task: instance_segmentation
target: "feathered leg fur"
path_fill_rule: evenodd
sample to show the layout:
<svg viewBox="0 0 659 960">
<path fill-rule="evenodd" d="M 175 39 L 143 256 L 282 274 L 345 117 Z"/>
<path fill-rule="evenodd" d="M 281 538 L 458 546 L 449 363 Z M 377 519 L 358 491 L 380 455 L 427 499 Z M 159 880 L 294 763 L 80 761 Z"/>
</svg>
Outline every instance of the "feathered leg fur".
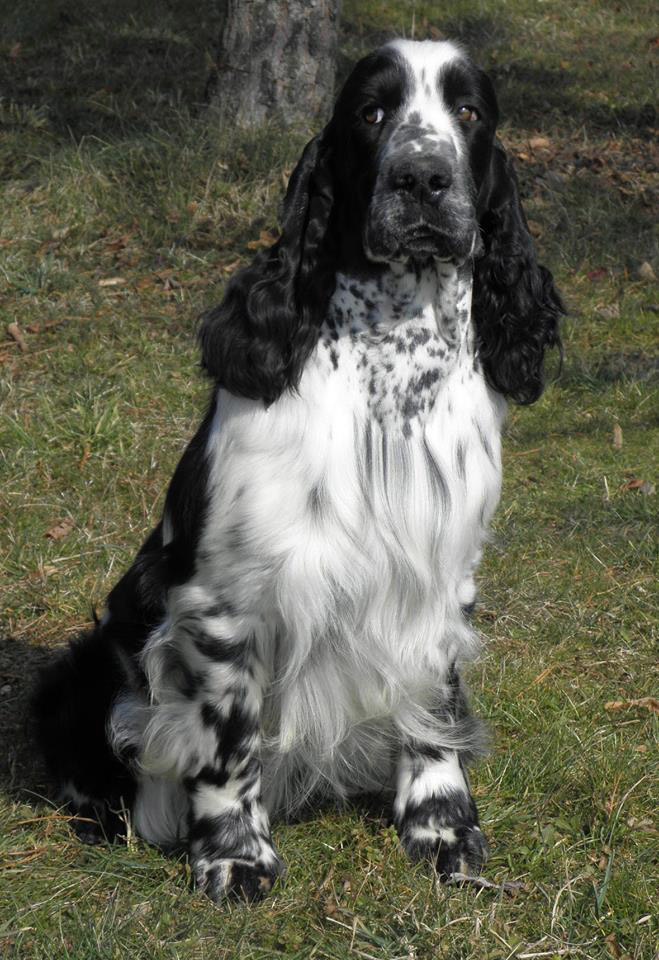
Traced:
<svg viewBox="0 0 659 960">
<path fill-rule="evenodd" d="M 394 820 L 404 849 L 413 861 L 428 860 L 434 863 L 440 876 L 446 878 L 455 872 L 466 873 L 479 872 L 487 856 L 488 847 L 480 827 L 476 806 L 471 795 L 465 765 L 468 751 L 444 750 L 418 742 L 409 742 L 403 745 L 399 762 L 397 791 L 394 807 Z M 449 700 L 442 710 L 444 721 L 464 722 L 469 713 L 457 671 L 454 666 L 449 679 Z"/>
</svg>

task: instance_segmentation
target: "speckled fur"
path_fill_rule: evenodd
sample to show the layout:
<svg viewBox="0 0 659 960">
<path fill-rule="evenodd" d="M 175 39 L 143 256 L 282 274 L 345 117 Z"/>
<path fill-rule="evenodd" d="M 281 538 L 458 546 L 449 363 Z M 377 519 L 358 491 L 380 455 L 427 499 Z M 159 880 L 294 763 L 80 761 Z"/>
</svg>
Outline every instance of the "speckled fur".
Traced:
<svg viewBox="0 0 659 960">
<path fill-rule="evenodd" d="M 448 263 L 415 268 L 400 267 L 369 281 L 359 281 L 340 274 L 328 317 L 321 334 L 321 351 L 326 353 L 333 368 L 337 370 L 342 365 L 351 367 L 367 400 L 368 411 L 379 425 L 390 433 L 399 429 L 406 438 L 426 424 L 442 382 L 455 364 L 460 348 L 460 360 L 466 361 L 464 375 L 469 380 L 479 369 L 474 354 L 473 332 L 468 329 L 469 314 L 470 273 L 468 268 L 462 270 L 463 283 L 459 283 L 456 269 Z"/>
</svg>

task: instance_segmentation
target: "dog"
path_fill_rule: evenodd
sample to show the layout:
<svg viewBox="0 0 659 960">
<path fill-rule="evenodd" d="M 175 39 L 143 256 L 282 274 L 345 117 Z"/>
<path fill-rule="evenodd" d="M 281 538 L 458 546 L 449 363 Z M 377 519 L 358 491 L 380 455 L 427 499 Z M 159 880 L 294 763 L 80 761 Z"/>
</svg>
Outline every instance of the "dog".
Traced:
<svg viewBox="0 0 659 960">
<path fill-rule="evenodd" d="M 430 860 L 441 876 L 480 870 L 488 849 L 469 787 L 466 764 L 483 746 L 482 726 L 470 711 L 459 670 L 479 649 L 469 616 L 476 597 L 475 571 L 501 487 L 500 437 L 508 398 L 526 405 L 541 396 L 545 349 L 558 346 L 562 302 L 548 270 L 537 262 L 510 158 L 496 137 L 498 105 L 489 77 L 452 42 L 395 40 L 359 61 L 341 90 L 330 123 L 306 147 L 288 183 L 279 239 L 230 279 L 222 303 L 201 317 L 201 364 L 214 383 L 209 409 L 174 473 L 160 521 L 110 595 L 103 617 L 48 669 L 35 698 L 38 740 L 61 794 L 87 840 L 116 835 L 128 810 L 136 834 L 164 848 L 187 848 L 194 880 L 214 901 L 234 893 L 254 900 L 268 891 L 283 868 L 269 831 L 272 816 L 292 817 L 323 797 L 341 801 L 373 791 L 390 800 L 401 844 L 412 860 Z"/>
</svg>

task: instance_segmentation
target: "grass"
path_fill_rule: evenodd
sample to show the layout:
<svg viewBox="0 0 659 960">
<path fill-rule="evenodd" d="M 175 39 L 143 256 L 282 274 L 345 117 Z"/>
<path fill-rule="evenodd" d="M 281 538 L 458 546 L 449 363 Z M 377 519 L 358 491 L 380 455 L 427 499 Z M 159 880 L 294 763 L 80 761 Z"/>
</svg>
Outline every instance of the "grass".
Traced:
<svg viewBox="0 0 659 960">
<path fill-rule="evenodd" d="M 0 822 L 0 953 L 8 958 L 165 958 L 481 960 L 564 956 L 651 960 L 656 944 L 656 715 L 646 706 L 606 707 L 656 694 L 657 347 L 657 287 L 637 272 L 646 260 L 658 268 L 653 240 L 654 117 L 649 93 L 650 5 L 643 2 L 447 0 L 444 4 L 344 0 L 341 66 L 391 33 L 461 36 L 495 78 L 505 120 L 501 136 L 515 155 L 533 231 L 569 302 L 563 372 L 535 407 L 511 410 L 506 436 L 504 492 L 482 571 L 479 625 L 488 642 L 471 678 L 475 699 L 496 733 L 494 750 L 473 772 L 474 787 L 492 848 L 487 877 L 522 881 L 518 894 L 437 887 L 424 868 L 410 868 L 380 811 L 322 811 L 306 822 L 274 829 L 290 874 L 268 902 L 251 909 L 229 904 L 218 909 L 190 890 L 186 867 L 133 839 L 126 847 L 84 848 L 73 840 L 64 817 L 42 798 L 49 789 L 25 730 L 24 703 L 38 665 L 89 619 L 157 516 L 168 477 L 199 417 L 208 389 L 196 369 L 195 316 L 219 297 L 227 275 L 253 253 L 248 244 L 275 226 L 282 184 L 305 136 L 235 135 L 214 129 L 201 105 L 217 23 L 214 3 L 26 2 L 0 4 L 0 162 L 3 217 L 0 221 L 0 294 L 4 329 L 19 330 L 25 349 L 8 333 L 0 343 L 0 484 L 3 632 L 0 641 Z"/>
</svg>

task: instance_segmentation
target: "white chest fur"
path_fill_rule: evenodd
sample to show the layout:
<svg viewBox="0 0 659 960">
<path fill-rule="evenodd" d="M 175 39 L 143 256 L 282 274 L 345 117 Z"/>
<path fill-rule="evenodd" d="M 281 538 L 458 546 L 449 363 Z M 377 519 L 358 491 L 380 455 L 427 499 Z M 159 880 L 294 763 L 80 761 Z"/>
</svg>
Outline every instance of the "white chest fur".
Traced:
<svg viewBox="0 0 659 960">
<path fill-rule="evenodd" d="M 322 757 L 331 757 L 334 767 L 323 776 L 339 777 L 336 764 L 373 741 L 373 726 L 392 725 L 411 736 L 426 727 L 427 707 L 450 663 L 473 652 L 475 638 L 460 609 L 473 598 L 473 572 L 500 487 L 500 428 L 504 404 L 486 385 L 474 355 L 470 316 L 470 279 L 446 265 L 414 274 L 400 272 L 366 284 L 340 276 L 327 323 L 298 389 L 269 407 L 222 393 L 209 440 L 213 492 L 193 586 L 210 598 L 229 600 L 240 629 L 253 633 L 272 684 L 264 721 L 276 762 L 318 768 Z"/>
</svg>

